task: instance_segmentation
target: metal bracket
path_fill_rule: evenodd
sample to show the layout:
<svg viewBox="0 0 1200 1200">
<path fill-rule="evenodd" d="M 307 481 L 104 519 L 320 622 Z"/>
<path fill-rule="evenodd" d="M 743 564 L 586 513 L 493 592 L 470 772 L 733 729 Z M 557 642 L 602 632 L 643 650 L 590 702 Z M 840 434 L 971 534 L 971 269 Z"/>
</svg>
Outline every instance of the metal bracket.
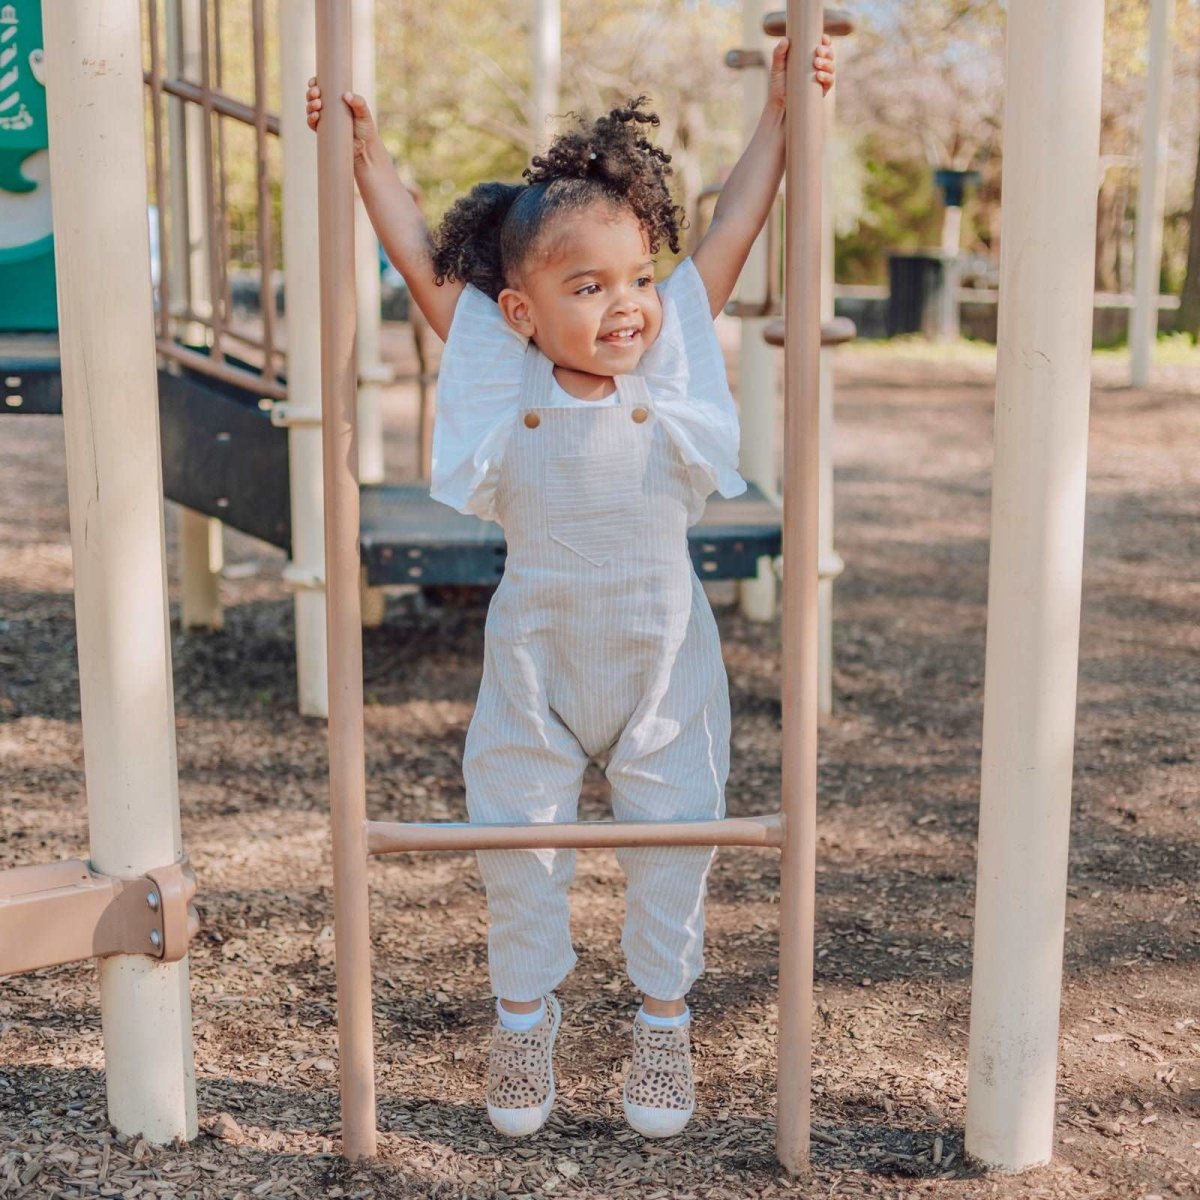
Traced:
<svg viewBox="0 0 1200 1200">
<path fill-rule="evenodd" d="M 836 551 L 832 551 L 827 554 L 820 555 L 818 565 L 818 579 L 823 580 L 830 580 L 835 579 L 844 571 L 845 563 L 841 556 Z"/>
<path fill-rule="evenodd" d="M 312 568 L 305 567 L 289 561 L 281 572 L 284 585 L 293 590 L 318 591 L 325 591 L 325 578 L 323 573 Z"/>
<path fill-rule="evenodd" d="M 277 427 L 319 427 L 322 423 L 322 415 L 320 409 L 303 409 L 283 401 L 278 401 L 271 405 L 269 413 L 271 424 Z"/>
<path fill-rule="evenodd" d="M 819 581 L 834 580 L 844 572 L 845 562 L 836 550 L 819 556 L 818 567 L 818 577 Z M 779 555 L 774 561 L 773 565 L 778 578 L 782 579 L 783 573 L 783 556 Z"/>
<path fill-rule="evenodd" d="M 358 376 L 358 384 L 372 384 L 386 386 L 396 381 L 396 370 L 391 364 L 380 362 L 366 365 L 359 369 Z"/>
<path fill-rule="evenodd" d="M 192 902 L 197 882 L 185 856 L 180 861 L 131 879 L 99 874 L 83 860 L 66 860 L 55 863 L 13 868 L 0 872 L 0 975 L 21 973 L 43 967 L 118 954 L 144 954 L 168 963 L 182 959 L 199 927 L 199 916 Z"/>
<path fill-rule="evenodd" d="M 729 68 L 737 70 L 749 68 L 763 68 L 768 64 L 763 51 L 754 49 L 735 48 L 726 52 L 724 59 L 725 65 Z"/>
</svg>

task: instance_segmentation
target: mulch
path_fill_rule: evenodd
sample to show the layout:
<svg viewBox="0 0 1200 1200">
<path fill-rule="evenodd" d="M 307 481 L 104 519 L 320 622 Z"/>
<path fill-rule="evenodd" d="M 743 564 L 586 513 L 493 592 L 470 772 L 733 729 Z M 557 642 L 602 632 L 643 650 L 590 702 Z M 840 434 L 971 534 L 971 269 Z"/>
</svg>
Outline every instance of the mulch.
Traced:
<svg viewBox="0 0 1200 1200">
<path fill-rule="evenodd" d="M 1055 1159 L 1016 1178 L 983 1174 L 964 1157 L 963 1137 L 984 647 L 993 372 L 987 362 L 919 360 L 851 347 L 838 356 L 836 540 L 847 567 L 836 588 L 835 714 L 821 729 L 815 1064 L 811 1174 L 790 1180 L 774 1161 L 778 856 L 722 849 L 710 879 L 706 971 L 693 992 L 698 1113 L 682 1136 L 653 1144 L 626 1128 L 619 1084 L 637 998 L 622 971 L 622 875 L 611 851 L 580 853 L 572 903 L 579 965 L 560 990 L 565 1020 L 558 1047 L 559 1104 L 546 1129 L 524 1143 L 502 1140 L 481 1107 L 491 1006 L 486 969 L 486 905 L 471 854 L 401 855 L 371 864 L 379 1160 L 354 1166 L 340 1159 L 324 724 L 296 715 L 291 600 L 281 584 L 282 555 L 230 531 L 222 632 L 172 636 L 183 837 L 199 877 L 203 926 L 189 960 L 201 1134 L 188 1146 L 156 1147 L 107 1125 L 96 966 L 88 962 L 6 979 L 0 989 L 0 1197 L 17 1197 L 607 1197 L 671 1200 L 788 1197 L 1200 1197 L 1200 750 L 1200 409 L 1196 368 L 1159 368 L 1150 392 L 1122 388 L 1119 363 L 1096 360 Z M 0 866 L 88 855 L 61 424 L 22 416 L 0 424 Z M 469 592 L 393 593 L 383 627 L 364 631 L 369 811 L 393 819 L 463 819 L 461 746 L 478 684 L 486 597 Z M 739 617 L 729 587 L 712 590 L 731 680 L 734 723 L 730 813 L 776 808 L 779 767 L 779 626 Z M 409 468 L 412 432 L 403 388 L 389 406 L 393 479 Z M 606 815 L 604 780 L 591 773 L 580 815 Z"/>
</svg>

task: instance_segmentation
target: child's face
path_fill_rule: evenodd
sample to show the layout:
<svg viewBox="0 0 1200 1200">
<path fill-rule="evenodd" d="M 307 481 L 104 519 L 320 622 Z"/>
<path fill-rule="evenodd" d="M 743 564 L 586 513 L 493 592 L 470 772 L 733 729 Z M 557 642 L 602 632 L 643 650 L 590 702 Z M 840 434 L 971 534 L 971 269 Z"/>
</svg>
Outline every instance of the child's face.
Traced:
<svg viewBox="0 0 1200 1200">
<path fill-rule="evenodd" d="M 535 255 L 522 271 L 522 289 L 505 288 L 497 299 L 511 326 L 532 339 L 557 366 L 604 378 L 632 372 L 661 329 L 662 313 L 648 241 L 636 218 L 629 211 L 617 211 L 600 204 L 563 219 L 550 230 L 548 254 Z M 632 329 L 632 336 L 615 335 L 620 329 Z"/>
</svg>

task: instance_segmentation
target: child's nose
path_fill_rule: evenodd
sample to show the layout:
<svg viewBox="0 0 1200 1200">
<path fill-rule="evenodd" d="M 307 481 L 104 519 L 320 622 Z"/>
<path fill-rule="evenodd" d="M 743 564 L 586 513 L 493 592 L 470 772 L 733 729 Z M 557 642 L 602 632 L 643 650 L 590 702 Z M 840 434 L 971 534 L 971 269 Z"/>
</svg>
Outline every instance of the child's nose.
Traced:
<svg viewBox="0 0 1200 1200">
<path fill-rule="evenodd" d="M 638 297 L 632 289 L 624 288 L 618 290 L 613 299 L 612 310 L 616 312 L 627 311 L 638 307 Z"/>
</svg>

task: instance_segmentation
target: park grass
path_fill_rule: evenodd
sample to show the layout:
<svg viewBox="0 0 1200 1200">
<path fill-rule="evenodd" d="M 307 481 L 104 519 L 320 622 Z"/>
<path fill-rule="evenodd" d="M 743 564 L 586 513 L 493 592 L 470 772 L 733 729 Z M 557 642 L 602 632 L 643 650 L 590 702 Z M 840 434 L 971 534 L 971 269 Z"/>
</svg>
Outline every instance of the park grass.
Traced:
<svg viewBox="0 0 1200 1200">
<path fill-rule="evenodd" d="M 996 346 L 992 343 L 962 337 L 955 342 L 935 343 L 915 334 L 881 339 L 858 339 L 853 344 L 854 353 L 931 364 L 973 363 L 980 364 L 994 363 L 996 356 Z M 1186 333 L 1168 333 L 1159 335 L 1152 357 L 1152 364 L 1158 366 L 1178 366 L 1200 368 L 1200 345 L 1195 344 Z M 1130 351 L 1126 342 L 1095 347 L 1092 356 L 1106 363 L 1117 363 L 1128 359 Z"/>
</svg>

